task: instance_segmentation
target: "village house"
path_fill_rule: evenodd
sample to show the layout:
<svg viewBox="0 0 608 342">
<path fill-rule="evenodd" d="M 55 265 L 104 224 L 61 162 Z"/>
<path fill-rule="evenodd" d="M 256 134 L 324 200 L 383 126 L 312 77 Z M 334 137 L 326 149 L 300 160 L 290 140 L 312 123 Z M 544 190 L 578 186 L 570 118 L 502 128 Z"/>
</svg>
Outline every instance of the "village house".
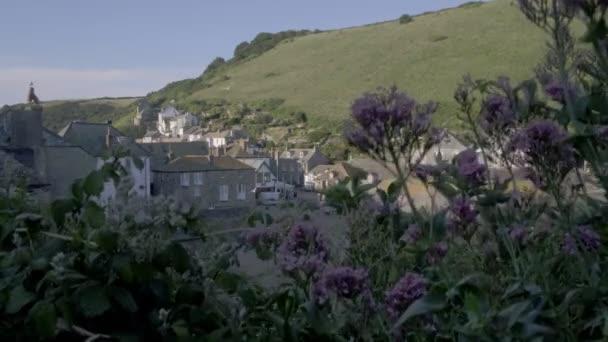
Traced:
<svg viewBox="0 0 608 342">
<path fill-rule="evenodd" d="M 339 162 L 332 165 L 318 165 L 306 174 L 306 181 L 305 186 L 306 190 L 322 192 L 348 178 L 353 179 L 357 178 L 361 181 L 365 181 L 367 174 L 365 171 L 355 167 L 346 162 Z"/>
<path fill-rule="evenodd" d="M 207 156 L 198 155 L 179 157 L 164 165 L 153 168 L 155 193 L 174 197 L 178 200 L 197 204 L 204 208 L 213 209 L 227 207 L 240 207 L 254 205 L 255 199 L 255 172 L 254 168 L 229 156 L 219 156 L 211 154 Z"/>
<path fill-rule="evenodd" d="M 67 143 L 60 137 L 42 126 L 42 106 L 38 104 L 38 99 L 34 92 L 33 84 L 31 84 L 28 99 L 28 104 L 20 107 L 5 107 L 0 110 L 0 163 L 2 183 L 24 182 L 28 189 L 35 192 L 46 200 L 70 196 L 72 184 L 77 180 L 85 177 L 96 168 L 96 160 L 79 146 Z"/>
<path fill-rule="evenodd" d="M 249 152 L 247 140 L 241 138 L 226 151 L 226 155 L 230 156 L 254 168 L 255 169 L 256 187 L 259 187 L 263 185 L 278 180 L 272 170 L 272 160 L 268 155 L 259 153 L 254 154 Z"/>
<path fill-rule="evenodd" d="M 290 149 L 286 150 L 281 154 L 281 158 L 298 160 L 297 161 L 301 166 L 304 173 L 305 174 L 311 171 L 315 167 L 319 165 L 329 164 L 330 160 L 322 154 L 317 145 L 316 145 L 311 149 Z"/>
<path fill-rule="evenodd" d="M 120 163 L 126 170 L 128 176 L 133 184 L 128 194 L 147 199 L 152 195 L 150 190 L 151 178 L 151 169 L 149 152 L 129 138 L 113 127 L 110 121 L 105 124 L 92 123 L 75 121 L 69 124 L 59 132 L 59 136 L 68 143 L 80 147 L 90 155 L 95 158 L 96 164 L 96 169 L 102 168 L 104 164 L 111 162 L 112 151 L 119 150 L 127 151 L 129 155 L 120 159 Z M 113 181 L 107 181 L 104 186 L 104 189 L 100 197 L 102 203 L 113 199 L 116 195 L 116 188 Z"/>
<path fill-rule="evenodd" d="M 207 133 L 203 136 L 203 140 L 206 141 L 211 148 L 224 147 L 228 146 L 235 141 L 239 139 L 248 139 L 247 133 L 242 130 L 237 128 L 232 128 L 225 131 L 219 130 Z"/>
<path fill-rule="evenodd" d="M 170 106 L 161 110 L 158 114 L 157 129 L 160 134 L 167 137 L 182 137 L 185 130 L 198 124 L 198 119 L 193 115 L 189 113 L 182 113 L 174 107 L 174 101 L 172 101 Z"/>
</svg>

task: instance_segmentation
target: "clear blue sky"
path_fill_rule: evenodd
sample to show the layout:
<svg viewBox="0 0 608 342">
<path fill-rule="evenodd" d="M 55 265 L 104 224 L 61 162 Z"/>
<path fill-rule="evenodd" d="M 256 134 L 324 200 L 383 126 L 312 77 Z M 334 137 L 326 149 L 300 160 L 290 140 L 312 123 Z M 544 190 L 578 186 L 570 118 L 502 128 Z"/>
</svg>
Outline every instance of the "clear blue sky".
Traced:
<svg viewBox="0 0 608 342">
<path fill-rule="evenodd" d="M 38 94 L 43 99 L 96 97 L 103 96 L 141 95 L 161 87 L 169 81 L 198 76 L 215 56 L 230 58 L 234 48 L 240 41 L 251 40 L 258 32 L 274 32 L 290 29 L 335 29 L 394 19 L 405 13 L 413 14 L 459 5 L 464 0 L 437 0 L 433 1 L 411 0 L 298 0 L 105 0 L 101 1 L 61 0 L 38 1 L 0 0 L 1 19 L 0 24 L 0 104 L 22 102 L 30 80 L 35 81 Z"/>
</svg>

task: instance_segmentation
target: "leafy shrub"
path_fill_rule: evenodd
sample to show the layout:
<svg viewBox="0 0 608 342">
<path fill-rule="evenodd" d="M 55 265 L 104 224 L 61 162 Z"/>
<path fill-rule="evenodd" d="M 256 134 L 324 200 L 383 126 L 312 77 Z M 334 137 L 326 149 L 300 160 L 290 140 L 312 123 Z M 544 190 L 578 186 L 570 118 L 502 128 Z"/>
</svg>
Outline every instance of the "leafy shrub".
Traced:
<svg viewBox="0 0 608 342">
<path fill-rule="evenodd" d="M 407 14 L 403 14 L 399 19 L 399 23 L 402 24 L 406 24 L 410 23 L 414 20 L 412 16 Z"/>
<path fill-rule="evenodd" d="M 468 1 L 470 2 L 466 2 L 458 6 L 460 8 L 464 8 L 466 9 L 479 7 L 483 5 L 484 3 L 484 1 Z"/>
</svg>

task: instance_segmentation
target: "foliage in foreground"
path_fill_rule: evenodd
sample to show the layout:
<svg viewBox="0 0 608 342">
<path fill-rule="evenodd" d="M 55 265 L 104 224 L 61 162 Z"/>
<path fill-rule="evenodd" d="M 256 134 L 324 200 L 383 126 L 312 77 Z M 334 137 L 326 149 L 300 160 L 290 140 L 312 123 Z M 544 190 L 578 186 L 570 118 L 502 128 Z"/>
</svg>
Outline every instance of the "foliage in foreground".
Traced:
<svg viewBox="0 0 608 342">
<path fill-rule="evenodd" d="M 264 215 L 250 219 L 264 224 L 245 232 L 237 242 L 219 242 L 209 231 L 199 245 L 191 246 L 173 240 L 175 231 L 200 232 L 194 211 L 164 198 L 150 204 L 139 204 L 123 196 L 104 208 L 96 199 L 106 179 L 118 180 L 122 172 L 115 162 L 74 185 L 72 199 L 53 202 L 48 213 L 37 208 L 21 190 L 9 185 L 0 199 L 0 310 L 0 335 L 6 340 L 107 338 L 136 340 L 275 341 L 396 341 L 409 340 L 508 341 L 605 340 L 608 336 L 608 283 L 605 242 L 608 207 L 606 203 L 608 147 L 606 82 L 608 78 L 607 27 L 603 19 L 608 5 L 605 1 L 567 1 L 519 0 L 520 7 L 533 22 L 552 34 L 551 49 L 535 78 L 514 86 L 506 77 L 495 81 L 464 79 L 454 94 L 476 147 L 459 154 L 450 162 L 439 159 L 436 165 L 422 165 L 423 156 L 442 140 L 444 131 L 430 125 L 437 108 L 434 103 L 421 104 L 393 87 L 366 94 L 354 102 L 352 110 L 353 125 L 345 136 L 352 145 L 377 160 L 394 166 L 398 180 L 374 200 L 365 195 L 367 188 L 343 183 L 332 200 L 341 202 L 350 223 L 345 248 L 333 248 L 321 230 L 304 223 L 280 225 Z M 273 262 L 284 276 L 273 288 L 262 288 L 233 271 L 237 251 L 253 251 L 260 259 Z M 416 177 L 424 183 L 432 199 L 436 190 L 448 205 L 420 206 L 409 192 L 406 179 Z M 580 15 L 588 25 L 589 50 L 578 51 L 567 28 L 575 15 Z M 536 192 L 522 192 L 508 184 L 520 182 L 522 170 L 535 184 Z M 507 171 L 500 176 L 491 168 L 497 163 Z M 581 173 L 580 166 L 587 165 L 591 173 Z"/>
</svg>

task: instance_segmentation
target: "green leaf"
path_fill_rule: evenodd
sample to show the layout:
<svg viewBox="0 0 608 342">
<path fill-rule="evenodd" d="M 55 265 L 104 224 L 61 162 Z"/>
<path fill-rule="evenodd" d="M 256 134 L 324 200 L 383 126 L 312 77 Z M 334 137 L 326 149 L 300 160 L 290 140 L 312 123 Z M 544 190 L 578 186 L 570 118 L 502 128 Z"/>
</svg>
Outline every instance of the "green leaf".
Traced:
<svg viewBox="0 0 608 342">
<path fill-rule="evenodd" d="M 54 220 L 57 226 L 62 226 L 64 223 L 66 214 L 71 212 L 76 209 L 75 203 L 70 199 L 59 199 L 61 200 L 56 200 L 52 202 L 51 207 L 51 213 Z"/>
<path fill-rule="evenodd" d="M 216 279 L 216 284 L 228 292 L 231 293 L 235 292 L 243 281 L 243 277 L 235 273 L 224 271 L 219 274 Z"/>
<path fill-rule="evenodd" d="M 498 315 L 500 317 L 507 320 L 507 327 L 510 329 L 519 319 L 523 313 L 530 305 L 530 301 L 525 301 L 516 303 L 501 311 Z"/>
<path fill-rule="evenodd" d="M 28 314 L 28 318 L 33 322 L 36 333 L 41 337 L 48 338 L 54 336 L 56 333 L 57 316 L 56 312 L 55 307 L 52 303 L 46 302 L 39 302 L 31 308 Z"/>
<path fill-rule="evenodd" d="M 124 309 L 129 312 L 135 312 L 139 309 L 133 297 L 129 291 L 121 287 L 110 287 L 110 293 L 113 299 Z"/>
<path fill-rule="evenodd" d="M 115 251 L 118 245 L 118 241 L 119 235 L 117 232 L 112 231 L 108 229 L 102 229 L 97 231 L 95 235 L 94 240 L 98 246 L 98 247 L 107 252 L 111 252 Z"/>
<path fill-rule="evenodd" d="M 190 335 L 187 323 L 183 320 L 179 320 L 175 322 L 170 326 L 178 338 L 183 338 L 190 337 Z"/>
<path fill-rule="evenodd" d="M 86 177 L 83 184 L 83 188 L 84 192 L 89 196 L 98 196 L 103 191 L 104 187 L 104 178 L 102 172 L 98 171 L 93 171 Z"/>
<path fill-rule="evenodd" d="M 8 301 L 5 308 L 5 312 L 9 314 L 14 314 L 18 312 L 26 305 L 32 301 L 36 298 L 35 294 L 27 291 L 21 284 L 10 291 Z"/>
<path fill-rule="evenodd" d="M 389 202 L 395 202 L 398 198 L 402 190 L 404 183 L 404 181 L 400 180 L 396 180 L 390 184 L 387 190 L 387 194 Z"/>
<path fill-rule="evenodd" d="M 144 163 L 142 159 L 138 157 L 132 157 L 132 159 L 133 163 L 138 170 L 142 170 L 144 167 Z"/>
<path fill-rule="evenodd" d="M 102 314 L 111 308 L 110 302 L 104 287 L 100 285 L 91 286 L 79 289 L 76 293 L 77 302 L 80 310 L 86 317 L 96 317 Z"/>
<path fill-rule="evenodd" d="M 94 228 L 98 228 L 102 226 L 105 222 L 105 214 L 104 209 L 94 202 L 90 201 L 85 204 L 83 214 L 83 218 L 90 226 Z"/>
<path fill-rule="evenodd" d="M 424 296 L 420 298 L 411 304 L 394 325 L 392 330 L 396 330 L 400 327 L 410 319 L 414 317 L 426 314 L 432 312 L 439 311 L 445 308 L 447 304 L 446 297 L 443 292 L 431 292 Z"/>
<path fill-rule="evenodd" d="M 190 256 L 183 246 L 178 243 L 171 243 L 167 248 L 167 253 L 170 262 L 173 267 L 179 272 L 183 272 L 187 271 L 190 267 Z"/>
<path fill-rule="evenodd" d="M 116 272 L 123 281 L 128 284 L 132 282 L 134 278 L 134 274 L 130 259 L 129 257 L 122 255 L 113 257 L 113 267 Z"/>
</svg>

